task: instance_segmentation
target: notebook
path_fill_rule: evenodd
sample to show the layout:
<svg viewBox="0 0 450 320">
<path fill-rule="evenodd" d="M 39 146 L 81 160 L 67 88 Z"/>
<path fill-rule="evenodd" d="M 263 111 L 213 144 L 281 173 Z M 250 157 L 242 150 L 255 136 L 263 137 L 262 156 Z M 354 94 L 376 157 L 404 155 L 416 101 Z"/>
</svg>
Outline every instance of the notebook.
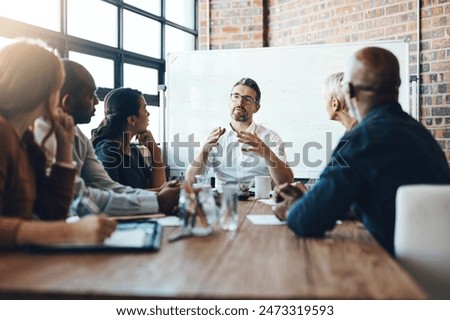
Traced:
<svg viewBox="0 0 450 320">
<path fill-rule="evenodd" d="M 143 221 L 119 221 L 116 229 L 110 237 L 100 244 L 66 244 L 44 245 L 31 245 L 26 247 L 26 250 L 30 252 L 53 252 L 70 251 L 89 252 L 122 251 L 156 251 L 160 249 L 162 236 L 162 226 L 156 221 L 147 220 Z"/>
</svg>

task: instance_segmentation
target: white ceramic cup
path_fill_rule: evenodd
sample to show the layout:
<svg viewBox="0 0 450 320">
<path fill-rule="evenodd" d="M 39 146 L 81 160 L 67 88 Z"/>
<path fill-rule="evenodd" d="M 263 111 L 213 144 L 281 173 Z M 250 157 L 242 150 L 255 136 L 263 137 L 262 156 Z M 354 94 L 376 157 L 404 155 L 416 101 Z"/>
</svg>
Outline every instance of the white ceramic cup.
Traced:
<svg viewBox="0 0 450 320">
<path fill-rule="evenodd" d="M 266 199 L 270 198 L 271 184 L 271 177 L 269 176 L 256 176 L 255 179 L 255 197 L 258 199 Z"/>
</svg>

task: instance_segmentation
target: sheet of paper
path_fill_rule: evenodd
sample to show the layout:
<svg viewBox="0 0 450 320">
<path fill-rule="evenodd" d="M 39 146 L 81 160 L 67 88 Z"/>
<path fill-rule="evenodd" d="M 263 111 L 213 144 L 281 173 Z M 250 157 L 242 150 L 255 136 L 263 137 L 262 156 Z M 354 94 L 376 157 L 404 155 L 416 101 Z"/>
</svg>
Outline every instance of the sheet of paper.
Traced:
<svg viewBox="0 0 450 320">
<path fill-rule="evenodd" d="M 134 220 L 153 219 L 158 218 L 165 217 L 165 214 L 157 213 L 154 213 L 150 214 L 146 214 L 126 215 L 111 215 L 110 218 L 112 219 L 124 221 L 129 220 Z"/>
<path fill-rule="evenodd" d="M 147 234 L 145 230 L 141 229 L 134 229 L 132 230 L 118 230 L 113 232 L 111 236 L 104 241 L 104 244 L 109 246 L 124 247 L 141 247 L 144 245 Z"/>
<path fill-rule="evenodd" d="M 182 226 L 182 220 L 175 216 L 166 216 L 166 217 L 155 219 L 161 226 L 166 227 L 175 227 Z"/>
<path fill-rule="evenodd" d="M 267 199 L 259 199 L 257 200 L 265 204 L 270 205 L 274 205 L 276 204 L 274 200 L 272 199 L 274 198 L 271 198 Z"/>
<path fill-rule="evenodd" d="M 281 221 L 274 215 L 247 215 L 247 217 L 253 224 L 258 225 L 285 225 L 287 221 Z"/>
</svg>

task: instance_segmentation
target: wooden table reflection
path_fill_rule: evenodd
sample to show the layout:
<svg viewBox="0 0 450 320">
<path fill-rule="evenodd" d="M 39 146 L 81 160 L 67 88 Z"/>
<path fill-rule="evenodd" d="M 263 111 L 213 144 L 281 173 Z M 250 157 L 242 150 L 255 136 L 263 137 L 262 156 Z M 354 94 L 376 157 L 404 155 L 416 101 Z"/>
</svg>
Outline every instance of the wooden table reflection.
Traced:
<svg viewBox="0 0 450 320">
<path fill-rule="evenodd" d="M 207 237 L 194 237 L 172 242 L 167 241 L 169 236 L 179 232 L 178 228 L 165 227 L 161 251 L 153 253 L 83 253 L 33 254 L 20 251 L 0 253 L 0 298 L 10 299 L 191 299 L 426 299 L 422 290 L 391 256 L 382 249 L 359 222 L 347 221 L 339 225 L 324 238 L 298 238 L 285 226 L 265 226 L 253 225 L 245 216 L 249 214 L 271 214 L 271 206 L 251 199 L 239 202 L 239 226 L 237 232 L 218 231 Z"/>
</svg>

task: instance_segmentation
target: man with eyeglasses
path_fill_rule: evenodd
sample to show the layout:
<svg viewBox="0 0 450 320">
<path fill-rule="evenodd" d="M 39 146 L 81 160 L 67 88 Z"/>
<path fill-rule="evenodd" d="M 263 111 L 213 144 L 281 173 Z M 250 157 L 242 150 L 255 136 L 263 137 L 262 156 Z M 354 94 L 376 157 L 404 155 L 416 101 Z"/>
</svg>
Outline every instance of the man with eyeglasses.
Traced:
<svg viewBox="0 0 450 320">
<path fill-rule="evenodd" d="M 186 170 L 186 178 L 193 183 L 196 175 L 205 173 L 208 168 L 213 167 L 216 179 L 216 187 L 220 190 L 222 185 L 228 182 L 237 182 L 242 186 L 249 185 L 255 176 L 271 176 L 273 185 L 293 182 L 293 171 L 287 166 L 283 142 L 277 133 L 261 125 L 256 124 L 253 120 L 253 115 L 259 111 L 260 107 L 261 92 L 259 86 L 253 79 L 243 78 L 233 85 L 229 101 L 229 110 L 231 118 L 228 129 L 221 127 L 214 128 L 202 145 L 200 152 Z"/>
</svg>

